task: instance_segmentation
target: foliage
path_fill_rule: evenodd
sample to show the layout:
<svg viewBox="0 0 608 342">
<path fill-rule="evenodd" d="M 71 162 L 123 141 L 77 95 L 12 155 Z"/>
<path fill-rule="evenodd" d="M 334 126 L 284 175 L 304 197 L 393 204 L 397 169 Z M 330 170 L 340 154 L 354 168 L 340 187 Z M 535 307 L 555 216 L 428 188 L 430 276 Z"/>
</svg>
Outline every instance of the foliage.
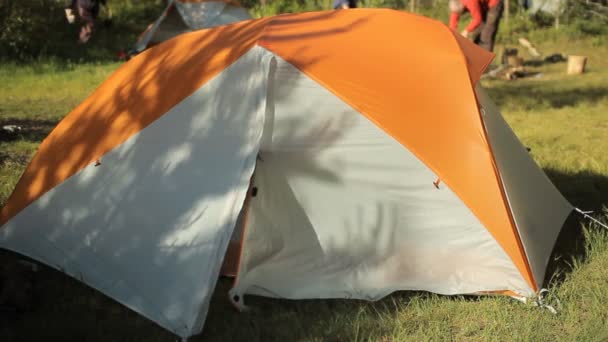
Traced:
<svg viewBox="0 0 608 342">
<path fill-rule="evenodd" d="M 250 2 L 250 12 L 254 18 L 257 18 L 285 13 L 294 13 L 308 11 L 317 11 L 331 8 L 331 0 L 269 0 L 271 1 Z"/>
<path fill-rule="evenodd" d="M 6 60 L 21 61 L 31 61 L 38 58 L 56 57 L 66 60 L 105 60 L 114 59 L 117 52 L 129 46 L 146 26 L 150 22 L 158 16 L 163 5 L 162 1 L 154 0 L 142 1 L 120 0 L 108 0 L 109 7 L 102 7 L 96 33 L 90 42 L 82 46 L 76 45 L 76 40 L 80 26 L 78 22 L 71 25 L 67 23 L 64 10 L 65 0 L 0 0 L 0 57 Z"/>
<path fill-rule="evenodd" d="M 16 59 L 25 59 L 28 57 L 38 55 L 49 49 L 49 44 L 53 39 L 62 38 L 54 29 L 61 21 L 62 11 L 62 7 L 59 2 L 51 0 L 33 0 L 29 1 L 5 0 L 0 0 L 0 55 Z"/>
<path fill-rule="evenodd" d="M 592 35 L 603 35 L 608 34 L 608 2 L 577 0 L 568 0 L 564 14 L 565 20 L 573 34 L 578 34 L 579 36 Z"/>
<path fill-rule="evenodd" d="M 92 40 L 83 47 L 75 44 L 79 28 L 78 24 L 69 25 L 65 19 L 63 8 L 66 0 L 0 0 L 0 59 L 18 61 L 29 61 L 40 58 L 54 57 L 72 61 L 111 60 L 116 58 L 116 53 L 129 47 L 148 24 L 157 17 L 166 4 L 166 0 L 108 0 L 109 8 L 102 8 L 98 29 Z M 561 24 L 557 34 L 566 34 L 571 37 L 600 36 L 608 34 L 608 9 L 606 0 L 565 0 L 564 10 L 558 18 Z M 503 23 L 499 30 L 499 39 L 513 40 L 512 35 L 522 34 L 529 35 L 544 28 L 554 26 L 557 20 L 554 16 L 544 13 L 528 14 L 520 2 L 510 0 L 511 15 L 508 24 Z M 241 2 L 255 18 L 278 14 L 331 9 L 333 0 L 242 0 Z M 448 17 L 447 0 L 361 0 L 360 7 L 390 8 L 409 11 L 414 1 L 416 13 L 446 22 Z"/>
</svg>

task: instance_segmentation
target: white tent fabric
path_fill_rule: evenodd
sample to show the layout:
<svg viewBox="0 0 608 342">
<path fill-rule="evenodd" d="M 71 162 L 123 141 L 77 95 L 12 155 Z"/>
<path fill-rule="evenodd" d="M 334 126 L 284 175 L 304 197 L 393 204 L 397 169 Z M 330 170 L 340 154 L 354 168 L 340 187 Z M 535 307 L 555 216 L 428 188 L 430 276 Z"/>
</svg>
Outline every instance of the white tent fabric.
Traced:
<svg viewBox="0 0 608 342">
<path fill-rule="evenodd" d="M 201 332 L 204 320 L 226 248 L 243 202 L 254 167 L 264 122 L 268 58 L 265 49 L 254 49 L 149 126 L 103 157 L 99 166 L 89 166 L 49 192 L 17 215 L 0 232 L 0 246 L 43 261 L 99 290 L 178 335 L 185 337 Z"/>
<path fill-rule="evenodd" d="M 164 35 L 159 34 L 158 30 L 162 22 L 164 22 L 168 15 L 168 9 L 172 6 L 172 2 L 170 2 L 167 7 L 155 22 L 151 24 L 151 27 L 143 33 L 134 46 L 134 50 L 140 52 L 146 49 L 146 47 L 150 44 L 152 40 L 155 35 L 160 35 L 159 40 L 165 40 L 171 37 L 184 32 L 182 28 L 178 28 L 170 31 L 168 34 Z"/>
<path fill-rule="evenodd" d="M 362 115 L 285 61 L 278 58 L 278 66 L 270 83 L 269 108 L 274 102 L 274 108 L 267 113 L 266 126 L 254 183 L 258 194 L 252 198 L 244 238 L 244 248 L 238 278 L 230 296 L 241 299 L 244 293 L 295 299 L 308 298 L 356 298 L 376 300 L 396 290 L 424 290 L 445 294 L 456 294 L 513 289 L 524 295 L 534 295 L 512 262 L 486 229 L 454 193 L 441 183 L 439 190 L 433 184 L 437 177 L 409 151 Z"/>
<path fill-rule="evenodd" d="M 566 7 L 566 0 L 526 0 L 528 7 L 530 13 L 545 12 L 552 15 L 559 15 L 563 12 Z"/>
<path fill-rule="evenodd" d="M 534 161 L 500 114 L 498 109 L 479 85 L 476 90 L 489 140 L 501 177 L 508 202 L 534 277 L 538 282 L 542 284 L 550 256 L 563 223 L 574 208 L 559 192 Z"/>
<path fill-rule="evenodd" d="M 224 1 L 218 1 L 194 3 L 183 3 L 179 1 L 174 3 L 185 24 L 192 29 L 199 29 L 210 26 L 205 23 L 212 20 L 221 15 L 222 11 L 228 6 Z"/>
</svg>

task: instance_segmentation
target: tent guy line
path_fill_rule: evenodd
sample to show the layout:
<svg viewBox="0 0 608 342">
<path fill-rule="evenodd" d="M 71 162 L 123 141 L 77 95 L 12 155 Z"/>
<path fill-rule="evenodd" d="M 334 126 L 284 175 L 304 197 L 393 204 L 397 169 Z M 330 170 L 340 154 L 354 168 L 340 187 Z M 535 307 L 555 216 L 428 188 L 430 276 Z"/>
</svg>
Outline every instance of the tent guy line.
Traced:
<svg viewBox="0 0 608 342">
<path fill-rule="evenodd" d="M 593 217 L 588 214 L 593 213 L 593 211 L 584 211 L 580 209 L 575 207 L 574 209 L 577 213 L 581 214 L 584 218 L 588 219 L 598 225 L 606 229 L 608 229 L 608 225 L 605 224 Z"/>
</svg>

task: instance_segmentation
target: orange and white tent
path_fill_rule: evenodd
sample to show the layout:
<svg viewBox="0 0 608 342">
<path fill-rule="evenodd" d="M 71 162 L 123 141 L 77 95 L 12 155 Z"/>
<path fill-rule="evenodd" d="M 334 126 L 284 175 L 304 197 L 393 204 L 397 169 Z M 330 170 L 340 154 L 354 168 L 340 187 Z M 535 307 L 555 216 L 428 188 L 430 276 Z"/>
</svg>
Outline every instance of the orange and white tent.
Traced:
<svg viewBox="0 0 608 342">
<path fill-rule="evenodd" d="M 251 19 L 250 13 L 235 0 L 168 0 L 165 9 L 161 14 L 140 36 L 135 44 L 134 49 L 136 52 L 140 52 L 151 46 L 172 38 L 180 34 L 205 28 L 209 28 L 245 20 Z"/>
<path fill-rule="evenodd" d="M 534 297 L 542 285 L 554 241 L 572 208 L 534 162 L 477 82 L 492 56 L 435 20 L 391 10 L 358 9 L 284 15 L 192 32 L 149 49 L 122 66 L 88 98 L 63 119 L 41 145 L 0 215 L 0 246 L 31 257 L 68 273 L 184 338 L 201 331 L 220 269 L 238 218 L 242 214 L 242 248 L 231 298 L 240 306 L 246 294 L 286 298 L 356 298 L 376 300 L 396 290 L 424 290 L 442 294 L 504 293 L 524 297 Z"/>
</svg>

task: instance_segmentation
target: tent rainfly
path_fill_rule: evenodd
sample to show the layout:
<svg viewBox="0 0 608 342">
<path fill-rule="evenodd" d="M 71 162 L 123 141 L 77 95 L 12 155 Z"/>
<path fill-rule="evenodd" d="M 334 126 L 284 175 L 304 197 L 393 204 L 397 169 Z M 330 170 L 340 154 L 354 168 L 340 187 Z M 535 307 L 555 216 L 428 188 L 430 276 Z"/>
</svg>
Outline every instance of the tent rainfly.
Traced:
<svg viewBox="0 0 608 342">
<path fill-rule="evenodd" d="M 245 20 L 251 19 L 250 13 L 234 0 L 168 0 L 167 6 L 156 21 L 149 25 L 147 29 L 141 34 L 134 46 L 133 51 L 138 53 L 144 50 L 148 47 L 172 38 L 180 34 L 200 29 L 209 28 Z"/>
<path fill-rule="evenodd" d="M 187 337 L 202 331 L 211 296 L 234 231 L 241 231 L 236 276 L 230 294 L 236 305 L 242 305 L 246 294 L 285 298 L 355 298 L 375 300 L 399 290 L 424 290 L 446 295 L 494 293 L 531 298 L 539 294 L 556 237 L 572 208 L 529 155 L 477 81 L 493 57 L 435 20 L 382 8 L 279 15 L 188 33 L 153 47 L 124 64 L 89 97 L 62 120 L 41 145 L 0 214 L 0 245 L 59 269 L 102 292 L 180 336 Z"/>
</svg>

